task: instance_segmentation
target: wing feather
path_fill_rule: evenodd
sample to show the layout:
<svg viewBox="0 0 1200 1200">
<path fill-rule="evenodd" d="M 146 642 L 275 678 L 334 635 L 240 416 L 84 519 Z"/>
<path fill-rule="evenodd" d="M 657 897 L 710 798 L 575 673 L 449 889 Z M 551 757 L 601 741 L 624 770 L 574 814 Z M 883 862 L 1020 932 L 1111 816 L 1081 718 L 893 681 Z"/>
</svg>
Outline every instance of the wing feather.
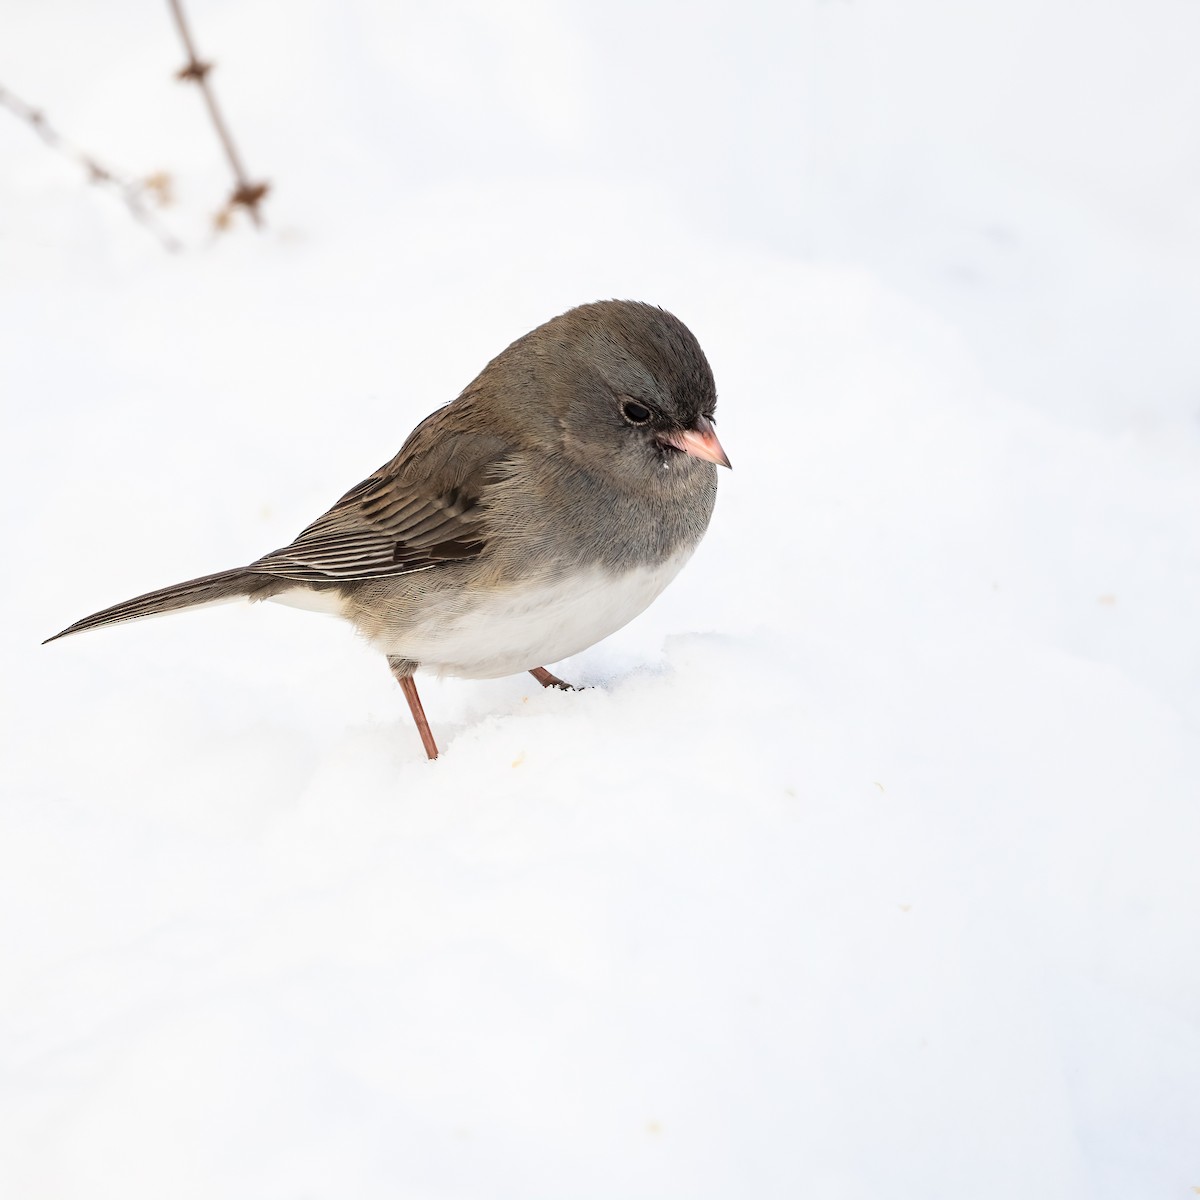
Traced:
<svg viewBox="0 0 1200 1200">
<path fill-rule="evenodd" d="M 345 494 L 330 510 L 307 527 L 292 543 L 252 563 L 252 570 L 306 582 L 345 582 L 406 574 L 477 556 L 486 546 L 485 506 L 488 488 L 504 475 L 510 448 L 497 438 L 459 432 L 433 419 L 449 413 L 443 410 L 419 426 L 396 458 Z"/>
</svg>

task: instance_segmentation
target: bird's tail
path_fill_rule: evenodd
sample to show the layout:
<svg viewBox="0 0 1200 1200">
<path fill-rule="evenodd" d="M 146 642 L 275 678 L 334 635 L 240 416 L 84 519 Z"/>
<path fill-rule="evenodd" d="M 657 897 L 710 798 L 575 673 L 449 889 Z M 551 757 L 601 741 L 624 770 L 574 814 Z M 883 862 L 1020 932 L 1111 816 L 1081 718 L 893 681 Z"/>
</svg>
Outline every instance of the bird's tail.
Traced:
<svg viewBox="0 0 1200 1200">
<path fill-rule="evenodd" d="M 46 641 L 50 642 L 68 635 L 107 625 L 165 613 L 184 608 L 220 603 L 242 598 L 265 599 L 280 588 L 282 581 L 268 574 L 244 569 L 235 569 L 201 577 L 141 595 L 82 618 Z"/>
</svg>

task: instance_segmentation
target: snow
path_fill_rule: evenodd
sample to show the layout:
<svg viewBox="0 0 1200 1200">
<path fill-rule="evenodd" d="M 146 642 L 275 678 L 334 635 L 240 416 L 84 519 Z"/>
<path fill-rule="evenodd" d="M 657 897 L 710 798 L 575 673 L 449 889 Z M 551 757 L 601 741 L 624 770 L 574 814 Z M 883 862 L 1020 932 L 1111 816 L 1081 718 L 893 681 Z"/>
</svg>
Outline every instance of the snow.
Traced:
<svg viewBox="0 0 1200 1200">
<path fill-rule="evenodd" d="M 101 159 L 173 175 L 179 202 L 162 216 L 192 249 L 174 258 L 24 127 L 0 112 L 6 214 L 0 235 L 5 573 L 0 851 L 0 1194 L 31 1200 L 346 1197 L 1188 1197 L 1200 1184 L 1200 638 L 1199 164 L 1194 153 L 1196 9 L 1180 2 L 913 4 L 429 6 L 191 3 L 196 36 L 250 171 L 273 180 L 266 233 L 206 231 L 228 183 L 197 95 L 168 78 L 182 60 L 164 7 L 63 3 L 14 10 L 0 52 L 0 80 Z M 701 550 L 646 615 L 556 670 L 589 691 L 544 693 L 528 677 L 421 685 L 444 758 L 428 764 L 387 666 L 338 621 L 274 606 L 224 607 L 38 644 L 77 617 L 137 592 L 246 561 L 290 539 L 514 337 L 570 305 L 611 295 L 661 302 L 692 326 L 718 376 L 720 436 L 733 461 Z"/>
</svg>

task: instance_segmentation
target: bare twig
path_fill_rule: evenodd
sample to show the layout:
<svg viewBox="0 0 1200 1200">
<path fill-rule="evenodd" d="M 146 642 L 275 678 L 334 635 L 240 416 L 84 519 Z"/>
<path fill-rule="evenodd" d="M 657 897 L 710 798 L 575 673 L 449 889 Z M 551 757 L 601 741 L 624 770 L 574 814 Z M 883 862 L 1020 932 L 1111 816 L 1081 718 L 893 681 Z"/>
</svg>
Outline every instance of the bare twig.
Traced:
<svg viewBox="0 0 1200 1200">
<path fill-rule="evenodd" d="M 106 188 L 121 199 L 132 216 L 152 233 L 168 251 L 175 252 L 182 248 L 180 242 L 163 227 L 145 202 L 144 197 L 147 193 L 161 197 L 163 193 L 162 183 L 167 177 L 161 172 L 144 180 L 140 180 L 104 165 L 63 137 L 46 119 L 43 113 L 0 85 L 0 105 L 31 127 L 48 146 L 77 163 L 84 169 L 88 182 Z"/>
<path fill-rule="evenodd" d="M 187 63 L 175 75 L 180 81 L 193 82 L 200 88 L 213 124 L 235 177 L 235 188 L 217 219 L 218 227 L 227 222 L 230 214 L 238 207 L 245 208 L 256 226 L 261 226 L 263 222 L 259 206 L 270 188 L 266 182 L 250 182 L 219 109 L 207 77 L 215 64 L 199 59 L 182 7 L 182 0 L 168 0 L 177 27 L 188 57 Z"/>
</svg>

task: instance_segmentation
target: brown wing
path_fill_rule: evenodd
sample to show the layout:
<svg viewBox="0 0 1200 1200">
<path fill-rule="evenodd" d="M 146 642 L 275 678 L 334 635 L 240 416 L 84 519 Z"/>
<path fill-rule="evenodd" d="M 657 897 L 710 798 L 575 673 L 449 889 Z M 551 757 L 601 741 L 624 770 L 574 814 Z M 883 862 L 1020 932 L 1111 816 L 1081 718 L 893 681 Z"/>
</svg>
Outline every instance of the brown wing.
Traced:
<svg viewBox="0 0 1200 1200">
<path fill-rule="evenodd" d="M 258 560 L 250 569 L 286 578 L 315 583 L 359 580 L 404 574 L 478 556 L 488 540 L 481 503 L 490 484 L 502 477 L 510 449 L 497 437 L 456 431 L 443 409 L 418 426 L 396 458 L 344 495 L 330 510 L 310 525 L 289 545 Z"/>
</svg>

